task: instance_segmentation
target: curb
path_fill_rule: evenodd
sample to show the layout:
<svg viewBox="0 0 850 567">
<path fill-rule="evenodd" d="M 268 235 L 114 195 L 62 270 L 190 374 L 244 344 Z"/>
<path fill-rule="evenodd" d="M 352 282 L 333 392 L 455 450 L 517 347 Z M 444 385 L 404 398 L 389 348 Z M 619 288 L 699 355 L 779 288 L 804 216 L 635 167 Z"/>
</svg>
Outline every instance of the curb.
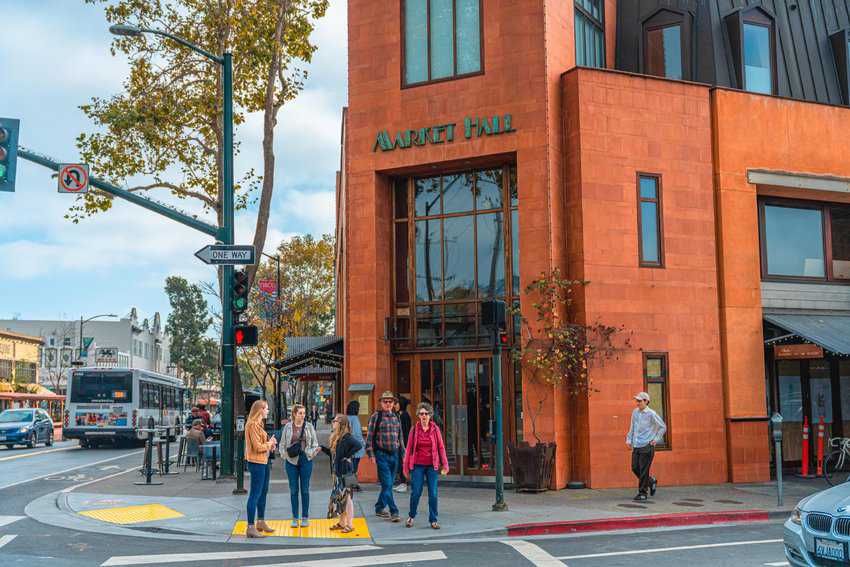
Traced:
<svg viewBox="0 0 850 567">
<path fill-rule="evenodd" d="M 621 530 L 664 527 L 691 526 L 746 522 L 760 522 L 787 516 L 787 512 L 771 512 L 764 510 L 744 510 L 738 511 L 664 514 L 575 521 L 529 523 L 508 525 L 506 529 L 510 537 L 536 535 L 565 534 L 587 532 Z"/>
</svg>

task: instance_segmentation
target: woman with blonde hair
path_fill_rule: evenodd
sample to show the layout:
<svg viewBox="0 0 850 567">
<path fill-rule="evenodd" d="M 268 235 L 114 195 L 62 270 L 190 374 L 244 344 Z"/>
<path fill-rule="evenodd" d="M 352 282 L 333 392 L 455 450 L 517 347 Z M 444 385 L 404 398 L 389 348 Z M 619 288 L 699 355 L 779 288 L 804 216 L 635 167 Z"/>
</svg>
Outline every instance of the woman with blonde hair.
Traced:
<svg viewBox="0 0 850 567">
<path fill-rule="evenodd" d="M 353 460 L 354 456 L 362 447 L 362 443 L 353 436 L 348 418 L 342 414 L 337 414 L 333 421 L 333 429 L 330 439 L 330 446 L 335 483 L 333 491 L 333 496 L 336 500 L 339 517 L 338 523 L 329 529 L 334 530 L 341 530 L 343 534 L 353 532 L 353 511 L 352 488 L 354 478 L 354 469 Z"/>
<path fill-rule="evenodd" d="M 257 400 L 252 404 L 245 428 L 245 459 L 250 475 L 250 489 L 247 502 L 247 524 L 246 537 L 251 538 L 260 538 L 267 537 L 261 532 L 274 533 L 264 520 L 266 500 L 268 491 L 270 474 L 269 465 L 269 453 L 275 449 L 277 442 L 275 437 L 269 437 L 264 428 L 264 423 L 269 413 L 268 403 L 264 400 Z M 259 518 L 255 527 L 255 515 Z"/>
<path fill-rule="evenodd" d="M 306 418 L 306 409 L 303 405 L 295 404 L 292 410 L 292 420 L 285 425 L 282 434 L 282 442 L 285 446 L 281 451 L 284 461 L 284 467 L 287 475 L 290 492 L 292 513 L 291 528 L 302 527 L 309 527 L 310 483 L 314 456 L 321 450 L 318 441 L 317 435 L 313 425 Z M 299 514 L 299 494 L 301 506 Z"/>
</svg>

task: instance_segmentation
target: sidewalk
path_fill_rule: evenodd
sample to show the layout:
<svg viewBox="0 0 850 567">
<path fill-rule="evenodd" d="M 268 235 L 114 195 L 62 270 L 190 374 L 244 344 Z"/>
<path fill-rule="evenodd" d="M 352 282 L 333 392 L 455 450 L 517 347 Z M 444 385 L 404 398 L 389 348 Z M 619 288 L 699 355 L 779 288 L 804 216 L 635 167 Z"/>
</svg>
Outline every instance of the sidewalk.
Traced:
<svg viewBox="0 0 850 567">
<path fill-rule="evenodd" d="M 366 484 L 355 496 L 355 516 L 365 519 L 348 539 L 326 529 L 331 523 L 325 519 L 331 483 L 329 461 L 322 453 L 314 461 L 311 496 L 311 528 L 292 531 L 287 524 L 291 517 L 288 485 L 280 458 L 275 462 L 266 512 L 266 520 L 285 520 L 283 533 L 253 543 L 321 545 L 398 542 L 408 540 L 441 539 L 515 535 L 519 536 L 617 529 L 632 529 L 662 525 L 689 525 L 763 520 L 788 514 L 800 498 L 826 487 L 824 480 L 810 481 L 792 479 L 785 482 L 785 505 L 778 509 L 774 484 L 659 487 L 658 495 L 644 503 L 632 503 L 633 489 L 565 490 L 534 494 L 504 493 L 510 511 L 491 512 L 495 496 L 494 488 L 463 488 L 445 483 L 440 486 L 440 532 L 431 531 L 427 522 L 427 494 L 420 502 L 416 525 L 412 529 L 373 516 L 378 487 Z M 192 468 L 185 472 L 160 478 L 162 486 L 137 486 L 132 483 L 140 478 L 135 471 L 123 472 L 95 482 L 37 499 L 27 507 L 27 514 L 41 522 L 80 530 L 127 535 L 215 541 L 246 541 L 243 535 L 236 535 L 240 519 L 244 530 L 246 496 L 233 495 L 234 481 L 203 481 Z M 395 493 L 402 519 L 406 518 L 410 493 Z M 250 477 L 246 474 L 245 485 L 249 485 Z"/>
</svg>

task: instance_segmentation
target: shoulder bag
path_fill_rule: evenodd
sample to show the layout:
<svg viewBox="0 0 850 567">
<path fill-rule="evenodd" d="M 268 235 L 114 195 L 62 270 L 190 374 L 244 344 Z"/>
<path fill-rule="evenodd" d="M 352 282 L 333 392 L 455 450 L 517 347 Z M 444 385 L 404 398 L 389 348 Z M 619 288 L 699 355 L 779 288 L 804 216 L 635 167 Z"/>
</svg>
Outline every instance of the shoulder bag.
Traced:
<svg viewBox="0 0 850 567">
<path fill-rule="evenodd" d="M 287 455 L 291 458 L 296 458 L 300 456 L 303 451 L 302 447 L 302 443 L 307 425 L 306 420 L 302 427 L 298 440 L 287 447 L 286 451 Z"/>
</svg>

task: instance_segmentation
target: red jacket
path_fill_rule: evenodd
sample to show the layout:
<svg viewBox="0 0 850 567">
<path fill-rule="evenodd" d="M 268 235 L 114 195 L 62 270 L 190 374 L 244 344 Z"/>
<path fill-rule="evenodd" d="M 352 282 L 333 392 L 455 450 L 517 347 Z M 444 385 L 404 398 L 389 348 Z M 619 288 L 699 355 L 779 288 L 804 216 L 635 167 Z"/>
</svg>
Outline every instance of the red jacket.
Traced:
<svg viewBox="0 0 850 567">
<path fill-rule="evenodd" d="M 435 470 L 440 471 L 442 467 L 449 468 L 448 460 L 442 435 L 440 429 L 432 419 L 428 430 L 425 434 L 430 434 L 432 438 L 432 446 L 433 466 Z M 422 430 L 421 422 L 417 421 L 410 431 L 403 461 L 403 467 L 406 475 L 412 470 L 414 456 L 416 452 L 416 433 L 417 429 Z"/>
</svg>

